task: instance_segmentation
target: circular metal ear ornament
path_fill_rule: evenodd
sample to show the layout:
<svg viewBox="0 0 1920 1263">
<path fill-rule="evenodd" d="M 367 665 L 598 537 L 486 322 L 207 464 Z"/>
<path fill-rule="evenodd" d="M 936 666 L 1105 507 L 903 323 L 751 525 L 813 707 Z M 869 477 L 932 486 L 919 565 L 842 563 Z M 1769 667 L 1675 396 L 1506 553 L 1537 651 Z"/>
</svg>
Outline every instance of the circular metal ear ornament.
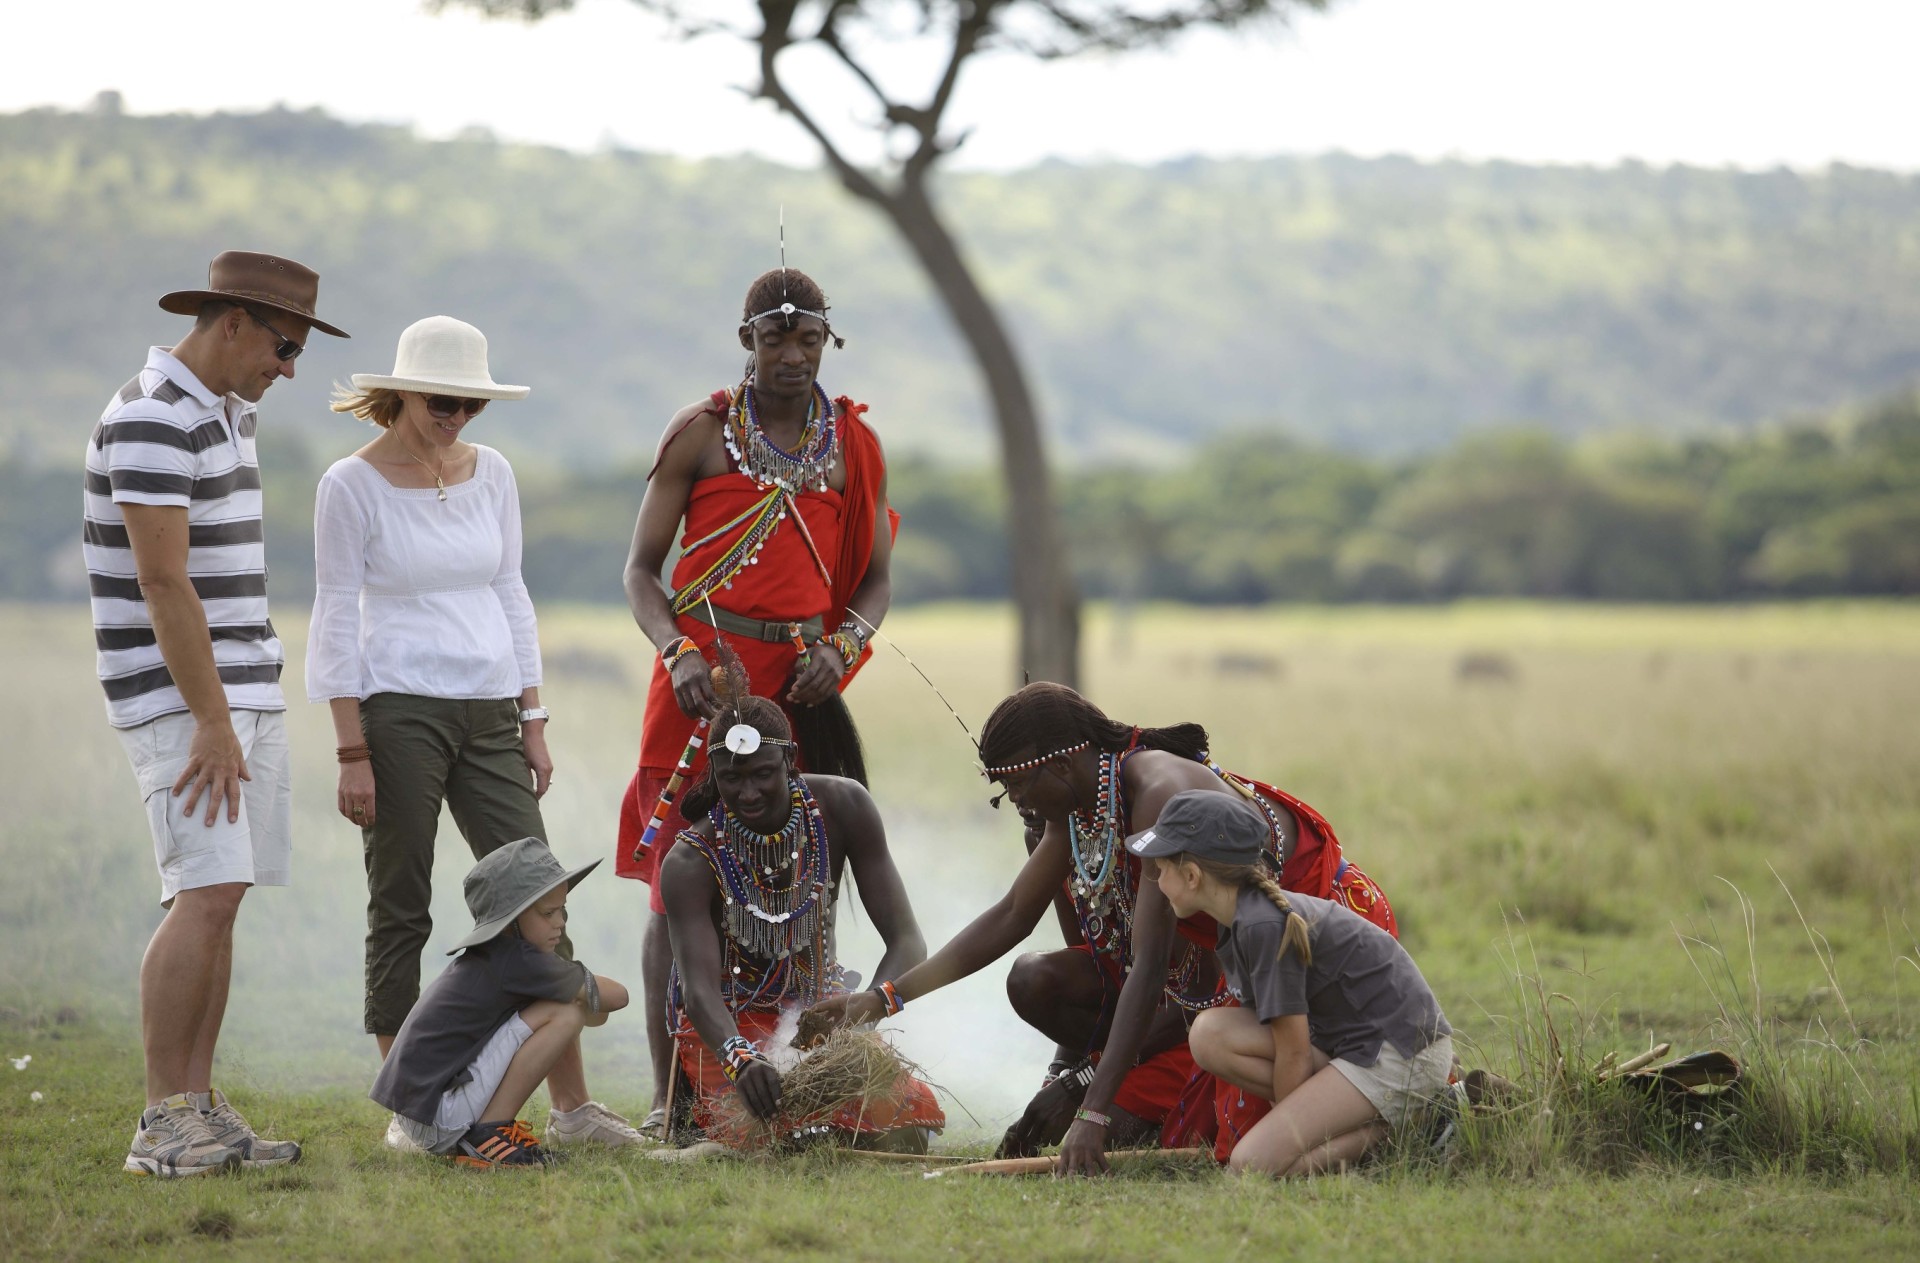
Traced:
<svg viewBox="0 0 1920 1263">
<path fill-rule="evenodd" d="M 737 756 L 751 755 L 759 749 L 762 742 L 761 734 L 757 729 L 747 723 L 738 723 L 729 728 L 724 737 L 724 747 Z"/>
</svg>

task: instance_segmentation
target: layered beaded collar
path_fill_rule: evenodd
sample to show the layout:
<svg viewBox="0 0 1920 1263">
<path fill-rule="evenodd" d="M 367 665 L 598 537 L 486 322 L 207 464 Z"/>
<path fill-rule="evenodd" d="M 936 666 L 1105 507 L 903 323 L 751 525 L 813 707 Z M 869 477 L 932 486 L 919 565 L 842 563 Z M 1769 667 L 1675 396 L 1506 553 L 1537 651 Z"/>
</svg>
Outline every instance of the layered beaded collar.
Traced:
<svg viewBox="0 0 1920 1263">
<path fill-rule="evenodd" d="M 757 413 L 753 381 L 741 385 L 728 411 L 724 428 L 726 447 L 739 470 L 762 488 L 776 488 L 789 493 L 805 490 L 827 491 L 838 452 L 836 407 L 816 380 L 808 416 L 796 451 L 789 453 L 767 438 Z"/>
</svg>

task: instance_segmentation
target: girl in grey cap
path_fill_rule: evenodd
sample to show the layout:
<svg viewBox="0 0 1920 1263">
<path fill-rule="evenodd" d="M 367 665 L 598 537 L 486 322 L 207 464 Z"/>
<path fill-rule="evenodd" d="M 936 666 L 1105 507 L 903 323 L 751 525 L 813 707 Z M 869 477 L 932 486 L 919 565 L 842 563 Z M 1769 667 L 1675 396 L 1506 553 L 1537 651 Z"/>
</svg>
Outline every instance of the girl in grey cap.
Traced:
<svg viewBox="0 0 1920 1263">
<path fill-rule="evenodd" d="M 1340 903 L 1283 891 L 1261 859 L 1267 824 L 1251 806 L 1228 795 L 1188 790 L 1169 799 L 1154 826 L 1128 839 L 1128 849 L 1155 870 L 1151 875 L 1179 917 L 1209 913 L 1221 927 L 1216 953 L 1238 1005 L 1202 1012 L 1190 1032 L 1191 1055 L 1202 1068 L 1275 1106 L 1234 1145 L 1229 1161 L 1234 1170 L 1302 1177 L 1354 1163 L 1400 1127 L 1425 1116 L 1431 1103 L 1450 1090 L 1451 1029 L 1417 966 L 1394 937 Z"/>
</svg>

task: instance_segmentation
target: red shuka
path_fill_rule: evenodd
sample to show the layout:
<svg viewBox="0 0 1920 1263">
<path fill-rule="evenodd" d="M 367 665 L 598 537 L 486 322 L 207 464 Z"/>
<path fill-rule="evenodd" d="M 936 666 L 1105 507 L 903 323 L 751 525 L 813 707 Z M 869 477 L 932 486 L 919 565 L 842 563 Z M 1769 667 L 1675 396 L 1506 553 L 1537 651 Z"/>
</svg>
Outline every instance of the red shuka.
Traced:
<svg viewBox="0 0 1920 1263">
<path fill-rule="evenodd" d="M 836 399 L 844 490 L 802 490 L 794 497 L 806 529 L 786 520 L 768 539 L 755 564 L 745 565 L 713 599 L 714 606 L 746 618 L 799 622 L 818 615 L 830 631 L 845 618 L 848 601 L 864 579 L 873 548 L 876 506 L 886 469 L 879 441 L 862 418 L 867 406 L 843 397 Z M 636 847 L 696 723 L 679 709 L 668 674 L 656 655 L 646 704 L 637 772 L 623 797 L 616 848 L 616 873 L 651 883 L 678 830 L 688 827 L 676 803 L 649 849 L 636 856 Z M 694 482 L 686 509 L 682 552 L 671 577 L 676 592 L 705 573 L 733 542 L 734 532 L 697 548 L 689 548 L 762 500 L 767 492 L 742 473 L 735 470 Z M 727 642 L 739 655 L 757 694 L 783 703 L 798 653 L 790 642 L 767 642 L 729 634 Z M 676 624 L 711 659 L 717 632 L 707 624 L 683 615 Z M 730 400 L 725 391 L 712 395 L 713 411 L 724 413 Z M 833 576 L 830 586 L 806 541 L 808 537 Z M 859 670 L 856 662 L 840 683 L 843 690 Z M 664 912 L 656 887 L 650 901 L 655 911 Z M 890 528 L 897 532 L 899 515 L 888 508 Z M 694 763 L 693 776 L 699 776 L 705 753 Z"/>
</svg>

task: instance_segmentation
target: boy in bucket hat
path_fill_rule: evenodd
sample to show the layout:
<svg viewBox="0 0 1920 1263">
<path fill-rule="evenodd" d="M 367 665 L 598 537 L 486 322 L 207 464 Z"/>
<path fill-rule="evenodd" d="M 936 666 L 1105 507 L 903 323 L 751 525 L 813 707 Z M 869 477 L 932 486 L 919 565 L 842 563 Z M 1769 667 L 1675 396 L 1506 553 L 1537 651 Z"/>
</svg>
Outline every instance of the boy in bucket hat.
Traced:
<svg viewBox="0 0 1920 1263">
<path fill-rule="evenodd" d="M 625 987 L 555 953 L 567 926 L 566 896 L 600 861 L 567 871 L 539 838 L 524 838 L 495 850 L 477 863 L 464 880 L 464 894 L 477 924 L 451 951 L 460 956 L 425 990 L 403 1024 L 368 1095 L 394 1112 L 396 1129 L 420 1149 L 478 1169 L 544 1166 L 550 1157 L 517 1113 L 585 1026 L 598 1026 L 629 1001 Z"/>
</svg>

